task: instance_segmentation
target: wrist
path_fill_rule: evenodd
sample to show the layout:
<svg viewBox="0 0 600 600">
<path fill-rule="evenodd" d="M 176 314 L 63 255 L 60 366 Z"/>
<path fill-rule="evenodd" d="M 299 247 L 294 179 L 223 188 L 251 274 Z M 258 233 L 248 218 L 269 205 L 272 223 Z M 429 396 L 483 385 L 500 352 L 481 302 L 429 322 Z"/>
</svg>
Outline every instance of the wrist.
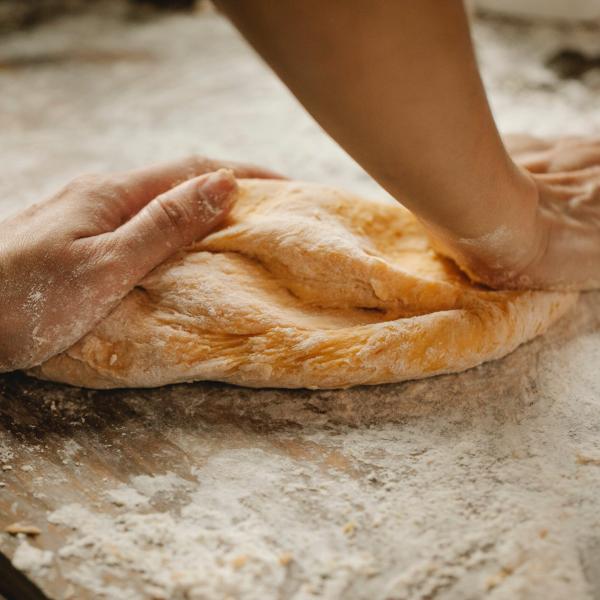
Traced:
<svg viewBox="0 0 600 600">
<path fill-rule="evenodd" d="M 500 187 L 501 193 L 493 196 L 487 204 L 479 208 L 479 218 L 469 221 L 476 223 L 476 227 L 445 228 L 425 223 L 430 234 L 435 249 L 454 260 L 473 280 L 495 287 L 512 286 L 529 265 L 535 261 L 543 250 L 546 234 L 539 213 L 539 190 L 534 179 L 530 174 L 515 167 L 515 178 Z M 528 282 L 518 282 L 521 287 L 526 286 Z"/>
</svg>

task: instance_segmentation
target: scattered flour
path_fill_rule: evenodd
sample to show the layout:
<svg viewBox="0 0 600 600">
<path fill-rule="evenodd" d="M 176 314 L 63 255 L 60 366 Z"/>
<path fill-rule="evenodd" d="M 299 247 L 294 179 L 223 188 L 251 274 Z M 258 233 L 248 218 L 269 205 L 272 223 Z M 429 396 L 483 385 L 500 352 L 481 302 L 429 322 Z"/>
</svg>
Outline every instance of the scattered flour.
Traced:
<svg viewBox="0 0 600 600">
<path fill-rule="evenodd" d="M 147 499 L 136 491 L 128 486 L 123 486 L 113 490 L 109 490 L 106 494 L 109 499 L 114 505 L 129 508 L 133 508 L 145 505 L 147 504 Z"/>
<path fill-rule="evenodd" d="M 166 474 L 153 476 L 145 475 L 134 476 L 131 481 L 133 487 L 141 494 L 150 498 L 160 493 L 167 494 L 176 490 L 189 488 L 191 483 L 171 472 L 167 472 Z"/>
<path fill-rule="evenodd" d="M 52 563 L 54 555 L 53 551 L 41 550 L 33 546 L 25 539 L 22 538 L 13 555 L 12 562 L 15 567 L 32 575 L 41 575 Z"/>
<path fill-rule="evenodd" d="M 8 463 L 14 459 L 14 453 L 7 442 L 1 439 L 0 440 L 0 464 L 4 463 Z"/>
<path fill-rule="evenodd" d="M 62 447 L 58 452 L 62 460 L 63 464 L 67 464 L 74 463 L 77 456 L 83 449 L 79 443 L 72 439 L 68 439 L 63 442 Z"/>
<path fill-rule="evenodd" d="M 53 555 L 19 539 L 14 563 L 43 573 L 51 561 L 69 581 L 95 597 L 119 600 L 235 598 L 449 600 L 594 600 L 600 597 L 600 534 L 598 416 L 600 347 L 597 296 L 586 294 L 572 318 L 504 360 L 461 375 L 374 389 L 315 393 L 200 387 L 147 392 L 147 397 L 161 400 L 192 416 L 205 410 L 240 423 L 276 423 L 284 432 L 271 432 L 266 425 L 255 437 L 219 427 L 184 427 L 168 439 L 191 455 L 201 449 L 187 480 L 172 474 L 133 477 L 127 484 L 108 491 L 102 509 L 92 504 L 85 492 L 47 517 L 66 533 L 66 544 Z M 4 153 L 0 183 L 0 214 L 33 203 L 82 172 L 119 170 L 194 152 L 258 162 L 295 177 L 340 185 L 368 195 L 381 192 L 310 120 L 221 19 L 174 17 L 129 28 L 96 21 L 59 21 L 0 44 L 4 55 L 40 52 L 50 46 L 79 48 L 82 36 L 92 48 L 160 50 L 160 61 L 54 65 L 1 73 L 12 93 L 0 95 L 0 129 Z M 482 21 L 474 31 L 494 112 L 503 131 L 527 131 L 543 135 L 600 132 L 598 69 L 579 81 L 559 80 L 543 63 L 555 51 L 571 46 L 600 55 L 598 28 L 530 27 L 518 23 Z M 62 450 L 61 459 L 73 462 L 82 448 L 71 441 Z M 0 462 L 9 467 L 15 457 L 0 439 Z M 169 497 L 169 510 L 160 502 Z"/>
<path fill-rule="evenodd" d="M 146 510 L 149 506 L 131 501 L 126 508 L 136 508 L 113 518 L 87 509 L 79 504 L 66 505 L 48 516 L 50 523 L 70 527 L 74 532 L 58 554 L 61 559 L 76 559 L 61 569 L 67 578 L 106 597 L 113 597 L 97 581 L 104 572 L 126 584 L 129 571 L 139 573 L 155 598 L 218 598 L 229 597 L 261 600 L 285 589 L 289 582 L 290 569 L 301 570 L 305 582 L 297 592 L 299 598 L 310 591 L 336 598 L 355 577 L 367 579 L 376 573 L 373 555 L 363 549 L 352 549 L 352 536 L 344 526 L 353 510 L 350 501 L 345 501 L 333 514 L 317 515 L 299 531 L 290 526 L 300 513 L 302 500 L 283 493 L 278 483 L 283 473 L 290 480 L 315 477 L 318 473 L 282 457 L 275 457 L 256 449 L 228 451 L 211 458 L 208 464 L 194 470 L 200 481 L 176 514 Z M 180 487 L 183 481 L 171 474 L 165 476 L 133 478 L 133 484 L 151 496 Z M 326 543 L 332 535 L 322 527 L 322 519 L 339 521 L 333 550 Z M 336 483 L 317 484 L 315 480 L 315 502 L 321 496 L 334 494 Z M 257 505 L 255 493 L 273 498 L 272 510 L 266 515 Z M 136 500 L 143 497 L 130 486 L 112 494 L 120 498 L 125 495 Z M 97 568 L 91 573 L 80 567 L 93 559 Z M 129 588 L 118 598 L 137 598 L 137 592 Z M 302 546 L 302 555 L 295 556 L 294 549 Z"/>
</svg>

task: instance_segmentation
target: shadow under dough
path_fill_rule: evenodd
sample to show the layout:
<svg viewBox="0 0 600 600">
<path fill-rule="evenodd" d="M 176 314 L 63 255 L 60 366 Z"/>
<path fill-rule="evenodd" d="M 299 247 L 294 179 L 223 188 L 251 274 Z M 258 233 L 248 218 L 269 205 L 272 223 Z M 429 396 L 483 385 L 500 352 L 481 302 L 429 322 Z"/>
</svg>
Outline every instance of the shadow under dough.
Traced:
<svg viewBox="0 0 600 600">
<path fill-rule="evenodd" d="M 549 362 L 578 336 L 600 331 L 600 293 L 583 294 L 577 306 L 542 337 L 524 345 L 508 356 L 464 372 L 397 384 L 358 387 L 342 390 L 253 389 L 212 382 L 200 382 L 149 389 L 89 390 L 35 380 L 18 372 L 0 376 L 0 420 L 7 429 L 22 436 L 35 432 L 36 439 L 49 433 L 70 435 L 74 428 L 98 432 L 134 420 L 145 428 L 175 427 L 188 430 L 219 424 L 229 424 L 258 432 L 304 427 L 364 426 L 453 413 L 453 419 L 467 420 L 493 414 L 497 421 L 515 421 L 528 410 L 536 393 L 540 364 Z"/>
</svg>

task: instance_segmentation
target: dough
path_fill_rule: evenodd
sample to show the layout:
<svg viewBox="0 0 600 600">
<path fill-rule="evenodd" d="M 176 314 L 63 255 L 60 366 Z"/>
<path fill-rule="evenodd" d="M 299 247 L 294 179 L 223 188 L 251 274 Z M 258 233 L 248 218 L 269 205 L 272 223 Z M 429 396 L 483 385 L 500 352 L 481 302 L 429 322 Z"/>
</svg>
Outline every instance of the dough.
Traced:
<svg viewBox="0 0 600 600">
<path fill-rule="evenodd" d="M 246 386 L 326 388 L 393 382 L 463 370 L 501 357 L 542 332 L 576 302 L 577 293 L 491 291 L 469 281 L 452 262 L 434 253 L 420 224 L 398 204 L 369 201 L 323 185 L 286 181 L 240 180 L 240 197 L 225 226 L 156 268 L 96 328 L 68 350 L 34 369 L 34 376 L 92 388 L 149 387 L 192 380 L 217 380 Z"/>
</svg>

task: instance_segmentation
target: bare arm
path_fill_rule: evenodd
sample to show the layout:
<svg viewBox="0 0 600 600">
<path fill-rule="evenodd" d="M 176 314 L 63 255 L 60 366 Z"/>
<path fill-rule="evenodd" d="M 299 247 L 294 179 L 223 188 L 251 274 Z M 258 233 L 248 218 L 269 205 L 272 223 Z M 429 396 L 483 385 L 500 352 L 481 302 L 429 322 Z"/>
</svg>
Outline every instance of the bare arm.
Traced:
<svg viewBox="0 0 600 600">
<path fill-rule="evenodd" d="M 572 265 L 582 262 L 576 252 L 565 258 L 565 268 L 559 272 L 551 265 L 538 265 L 549 243 L 549 226 L 540 213 L 540 185 L 533 175 L 515 165 L 504 148 L 490 111 L 474 55 L 467 19 L 461 0 L 326 0 L 243 0 L 217 0 L 222 9 L 316 119 L 381 185 L 422 220 L 442 251 L 452 256 L 475 278 L 493 285 L 516 287 L 590 286 L 590 278 L 600 279 L 600 266 L 573 278 Z M 590 242 L 595 257 L 600 253 L 600 235 L 595 231 Z"/>
<path fill-rule="evenodd" d="M 325 129 L 385 188 L 426 222 L 464 237 L 476 237 L 489 233 L 524 207 L 512 199 L 533 198 L 531 182 L 513 165 L 504 148 L 491 115 L 476 64 L 463 5 L 459 0 L 421 0 L 417 2 L 398 0 L 288 0 L 284 2 L 223 0 L 219 2 L 242 32 Z"/>
</svg>

